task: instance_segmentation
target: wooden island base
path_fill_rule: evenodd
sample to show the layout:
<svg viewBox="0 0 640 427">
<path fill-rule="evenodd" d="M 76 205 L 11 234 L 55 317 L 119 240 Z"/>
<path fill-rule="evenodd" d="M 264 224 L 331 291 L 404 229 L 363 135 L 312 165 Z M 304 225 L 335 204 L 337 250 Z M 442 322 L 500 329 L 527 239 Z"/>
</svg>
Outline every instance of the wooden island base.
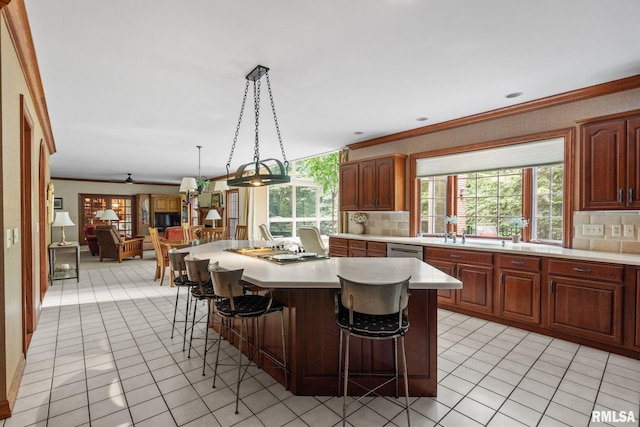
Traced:
<svg viewBox="0 0 640 427">
<path fill-rule="evenodd" d="M 333 396 L 338 395 L 339 330 L 335 323 L 334 302 L 335 289 L 275 289 L 274 297 L 285 304 L 285 329 L 287 352 L 287 361 L 290 373 L 289 390 L 296 395 L 320 395 Z M 410 396 L 437 396 L 437 289 L 413 289 L 411 293 L 409 304 L 410 329 L 405 337 Z M 394 373 L 393 340 L 362 340 L 351 337 L 350 373 Z M 282 361 L 281 335 L 279 314 L 260 319 L 261 348 L 277 359 Z M 276 369 L 273 362 L 263 356 L 256 356 L 254 361 L 284 386 L 284 376 L 281 369 Z M 381 395 L 395 396 L 394 382 L 379 390 Z M 380 378 L 360 377 L 359 382 L 380 384 Z M 350 387 L 348 392 L 358 395 L 358 387 Z M 400 372 L 400 391 L 402 395 L 402 372 Z M 254 334 L 250 334 L 250 342 L 255 343 Z"/>
</svg>

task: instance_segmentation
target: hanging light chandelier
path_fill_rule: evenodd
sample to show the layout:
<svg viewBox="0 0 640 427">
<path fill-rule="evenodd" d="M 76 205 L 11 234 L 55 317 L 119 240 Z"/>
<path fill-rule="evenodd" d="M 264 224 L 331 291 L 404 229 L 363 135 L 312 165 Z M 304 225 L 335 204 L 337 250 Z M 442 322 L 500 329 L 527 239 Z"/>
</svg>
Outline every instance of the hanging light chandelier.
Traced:
<svg viewBox="0 0 640 427">
<path fill-rule="evenodd" d="M 188 177 L 183 177 L 180 185 L 179 192 L 184 192 L 187 196 L 187 203 L 190 203 L 191 199 L 196 193 L 201 195 L 204 187 L 204 182 L 201 176 L 201 150 L 202 146 L 197 145 L 198 151 L 198 178 Z"/>
<path fill-rule="evenodd" d="M 235 187 L 246 187 L 263 186 L 291 182 L 288 173 L 288 162 L 285 154 L 276 114 L 268 72 L 270 68 L 258 65 L 246 77 L 246 84 L 239 118 L 228 161 L 226 165 L 228 186 Z M 278 139 L 282 155 L 283 161 L 274 158 L 266 159 L 260 159 L 259 150 L 259 117 L 261 77 L 265 76 Z M 230 178 L 230 169 L 242 119 L 250 83 L 251 80 L 253 84 L 254 106 L 255 122 L 254 153 L 253 161 L 242 165 L 238 168 L 234 176 Z"/>
</svg>

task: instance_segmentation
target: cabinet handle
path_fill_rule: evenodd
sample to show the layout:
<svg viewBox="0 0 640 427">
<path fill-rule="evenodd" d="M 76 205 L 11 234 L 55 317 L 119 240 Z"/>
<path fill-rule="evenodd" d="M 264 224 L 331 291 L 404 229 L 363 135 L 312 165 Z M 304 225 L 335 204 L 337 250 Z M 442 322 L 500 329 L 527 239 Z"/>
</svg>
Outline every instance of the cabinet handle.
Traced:
<svg viewBox="0 0 640 427">
<path fill-rule="evenodd" d="M 456 258 L 460 258 L 463 256 L 459 254 L 451 254 L 451 257 Z"/>
<path fill-rule="evenodd" d="M 574 271 L 586 273 L 591 273 L 592 271 L 592 269 L 584 268 L 574 267 L 576 268 L 573 268 Z"/>
<path fill-rule="evenodd" d="M 518 265 L 524 265 L 527 263 L 524 261 L 513 261 L 512 259 L 511 264 Z"/>
<path fill-rule="evenodd" d="M 624 191 L 621 187 L 619 190 L 619 203 L 623 203 L 624 201 Z"/>
<path fill-rule="evenodd" d="M 499 284 L 504 284 L 503 280 L 504 276 L 504 273 L 501 272 L 499 276 Z"/>
<path fill-rule="evenodd" d="M 555 293 L 555 283 L 552 279 L 550 282 L 550 293 Z"/>
<path fill-rule="evenodd" d="M 634 199 L 633 190 L 633 188 L 629 188 L 629 203 L 633 203 Z"/>
<path fill-rule="evenodd" d="M 451 269 L 451 273 L 450 275 L 455 277 L 455 273 L 456 265 L 454 264 Z"/>
<path fill-rule="evenodd" d="M 460 268 L 458 264 L 457 268 L 457 272 L 456 276 L 459 280 L 460 278 Z"/>
</svg>

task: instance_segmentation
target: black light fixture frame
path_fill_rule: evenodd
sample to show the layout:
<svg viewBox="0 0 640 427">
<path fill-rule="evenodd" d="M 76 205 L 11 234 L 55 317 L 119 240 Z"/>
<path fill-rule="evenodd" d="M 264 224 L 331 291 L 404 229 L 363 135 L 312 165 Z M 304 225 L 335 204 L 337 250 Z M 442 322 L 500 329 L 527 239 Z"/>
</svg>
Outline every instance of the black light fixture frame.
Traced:
<svg viewBox="0 0 640 427">
<path fill-rule="evenodd" d="M 131 176 L 133 174 L 129 173 L 128 172 L 128 176 L 125 180 L 125 183 L 128 184 L 133 184 L 134 182 Z"/>
<path fill-rule="evenodd" d="M 259 65 L 246 75 L 246 84 L 239 118 L 229 158 L 226 165 L 227 175 L 227 185 L 231 187 L 252 187 L 278 184 L 291 182 L 288 173 L 289 164 L 286 158 L 278 123 L 268 74 L 269 68 Z M 259 114 L 260 92 L 260 80 L 265 75 L 277 134 L 283 158 L 283 162 L 273 158 L 261 160 L 259 154 Z M 230 172 L 231 162 L 237 141 L 249 87 L 251 80 L 253 83 L 255 124 L 254 155 L 253 161 L 240 166 L 232 178 Z"/>
</svg>

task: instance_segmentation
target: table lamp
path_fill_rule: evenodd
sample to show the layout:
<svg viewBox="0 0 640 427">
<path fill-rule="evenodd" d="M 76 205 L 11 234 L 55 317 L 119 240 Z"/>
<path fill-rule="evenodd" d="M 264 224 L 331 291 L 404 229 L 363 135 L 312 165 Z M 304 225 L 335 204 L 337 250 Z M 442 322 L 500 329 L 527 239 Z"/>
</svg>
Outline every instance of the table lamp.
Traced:
<svg viewBox="0 0 640 427">
<path fill-rule="evenodd" d="M 119 218 L 115 211 L 111 209 L 106 209 L 100 217 L 100 219 L 104 221 L 108 221 L 108 224 L 111 225 L 112 221 L 119 221 Z"/>
<path fill-rule="evenodd" d="M 205 218 L 205 220 L 212 220 L 214 223 L 214 228 L 215 226 L 215 221 L 221 219 L 221 217 L 216 209 L 213 209 L 209 210 Z"/>
<path fill-rule="evenodd" d="M 56 212 L 55 219 L 51 225 L 54 227 L 61 227 L 61 241 L 57 244 L 60 246 L 70 245 L 70 243 L 65 240 L 64 227 L 69 226 L 73 226 L 75 225 L 71 220 L 68 212 Z"/>
<path fill-rule="evenodd" d="M 104 210 L 97 210 L 95 215 L 95 219 L 98 219 L 96 220 L 101 221 L 101 217 L 104 212 Z"/>
</svg>

